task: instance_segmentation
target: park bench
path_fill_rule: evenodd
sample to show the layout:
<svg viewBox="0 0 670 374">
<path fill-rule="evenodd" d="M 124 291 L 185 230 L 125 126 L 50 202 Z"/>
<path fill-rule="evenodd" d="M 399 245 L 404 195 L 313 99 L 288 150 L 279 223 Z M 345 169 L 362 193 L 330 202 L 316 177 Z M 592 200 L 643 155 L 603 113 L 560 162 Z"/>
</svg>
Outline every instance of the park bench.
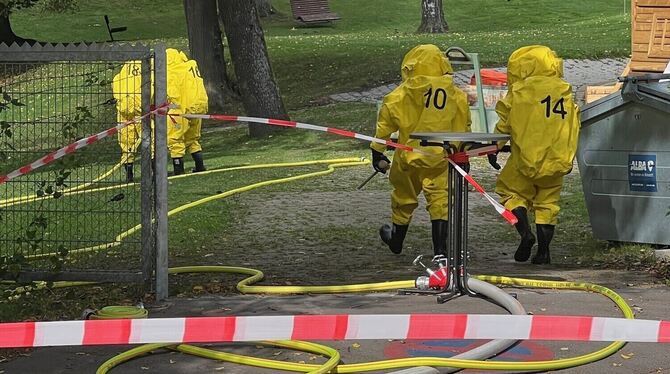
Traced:
<svg viewBox="0 0 670 374">
<path fill-rule="evenodd" d="M 327 0 L 290 0 L 294 20 L 304 24 L 312 24 L 325 23 L 341 19 L 337 14 L 330 11 L 329 5 Z"/>
<path fill-rule="evenodd" d="M 110 27 L 110 23 L 108 15 L 104 15 L 104 18 L 109 35 L 110 39 L 109 41 L 111 42 L 115 41 L 113 35 L 115 33 L 122 32 L 127 30 L 127 27 L 124 26 L 120 27 L 116 27 L 114 28 Z"/>
</svg>

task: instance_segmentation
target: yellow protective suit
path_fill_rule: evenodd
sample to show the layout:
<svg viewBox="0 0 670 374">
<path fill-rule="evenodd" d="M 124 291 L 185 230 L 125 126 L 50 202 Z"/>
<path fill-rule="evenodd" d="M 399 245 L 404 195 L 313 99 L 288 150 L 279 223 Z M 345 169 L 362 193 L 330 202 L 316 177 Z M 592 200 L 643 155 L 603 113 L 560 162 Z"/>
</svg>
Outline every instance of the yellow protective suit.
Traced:
<svg viewBox="0 0 670 374">
<path fill-rule="evenodd" d="M 496 192 L 502 197 L 502 201 L 507 209 L 511 210 L 518 207 L 523 207 L 535 212 L 536 224 L 556 225 L 558 213 L 560 209 L 558 204 L 564 175 L 570 172 L 576 152 L 580 126 L 579 109 L 573 100 L 571 85 L 562 79 L 563 71 L 562 61 L 550 48 L 535 45 L 520 48 L 511 55 L 508 65 L 508 81 L 509 89 L 506 97 L 497 104 L 496 111 L 500 119 L 496 126 L 496 132 L 511 135 L 511 154 L 496 183 Z"/>
<path fill-rule="evenodd" d="M 141 115 L 142 111 L 141 94 L 141 61 L 129 61 L 123 65 L 121 71 L 113 77 L 112 86 L 113 96 L 116 100 L 117 114 L 117 122 L 125 122 Z M 121 160 L 125 163 L 132 164 L 135 158 L 135 153 L 141 137 L 141 123 L 133 123 L 119 131 L 117 135 L 117 139 L 122 152 Z"/>
<path fill-rule="evenodd" d="M 398 142 L 435 155 L 431 156 L 400 150 L 395 151 L 389 177 L 393 187 L 392 198 L 392 221 L 398 225 L 406 225 L 410 223 L 413 212 L 418 205 L 417 197 L 423 190 L 431 220 L 448 220 L 447 175 L 448 162 L 444 159 L 445 153 L 442 147 L 422 147 L 419 140 L 410 139 L 409 134 L 416 132 L 469 132 L 471 124 L 470 115 L 466 94 L 454 85 L 452 75 L 453 71 L 449 62 L 439 48 L 433 45 L 418 45 L 406 54 L 402 63 L 402 83 L 384 98 L 379 114 L 375 136 L 382 139 L 389 139 L 392 133 L 399 131 Z M 379 152 L 384 152 L 386 145 L 372 143 L 370 147 Z"/>
<path fill-rule="evenodd" d="M 168 99 L 179 107 L 170 110 L 169 114 L 206 114 L 208 109 L 208 100 L 203 81 L 200 75 L 197 64 L 194 60 L 188 60 L 183 53 L 173 49 L 167 49 L 168 89 Z M 179 158 L 184 156 L 187 150 L 191 154 L 202 150 L 199 140 L 200 138 L 201 120 L 189 120 L 179 116 L 172 116 L 168 122 L 168 142 L 171 158 Z"/>
</svg>

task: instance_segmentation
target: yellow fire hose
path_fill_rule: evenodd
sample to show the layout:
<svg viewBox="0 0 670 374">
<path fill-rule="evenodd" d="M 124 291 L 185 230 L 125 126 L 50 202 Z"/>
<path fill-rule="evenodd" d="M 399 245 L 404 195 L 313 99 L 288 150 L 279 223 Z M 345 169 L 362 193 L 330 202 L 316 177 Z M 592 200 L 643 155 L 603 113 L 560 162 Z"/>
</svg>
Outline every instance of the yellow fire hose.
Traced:
<svg viewBox="0 0 670 374">
<path fill-rule="evenodd" d="M 104 374 L 117 365 L 150 352 L 163 348 L 175 349 L 181 352 L 212 359 L 240 364 L 279 370 L 314 373 L 325 373 L 329 372 L 350 373 L 420 366 L 451 367 L 469 369 L 533 371 L 558 370 L 583 365 L 603 359 L 615 353 L 624 346 L 626 342 L 614 342 L 597 351 L 576 357 L 546 361 L 520 362 L 506 362 L 424 357 L 378 361 L 365 363 L 336 365 L 340 357 L 336 350 L 319 344 L 296 341 L 265 342 L 271 345 L 319 354 L 329 357 L 329 361 L 320 365 L 295 363 L 249 357 L 183 344 L 149 344 L 138 347 L 111 358 L 100 366 L 96 374 Z M 254 294 L 292 294 L 365 292 L 391 290 L 414 287 L 414 280 L 338 286 L 251 286 L 265 277 L 261 271 L 249 268 L 221 266 L 190 266 L 169 268 L 169 274 L 194 273 L 227 273 L 244 274 L 249 276 L 238 283 L 237 288 L 241 293 Z M 633 312 L 622 297 L 606 287 L 588 283 L 549 281 L 481 275 L 474 278 L 494 284 L 519 287 L 575 290 L 595 292 L 607 297 L 617 305 L 626 319 L 634 319 Z M 112 314 L 106 313 L 106 318 L 130 318 L 122 313 Z"/>
<path fill-rule="evenodd" d="M 624 346 L 626 342 L 615 342 L 597 351 L 577 357 L 547 361 L 519 362 L 503 362 L 429 357 L 388 360 L 363 363 L 338 365 L 340 356 L 337 350 L 320 344 L 298 341 L 273 341 L 264 344 L 318 354 L 330 358 L 322 365 L 294 363 L 250 357 L 182 344 L 149 344 L 137 347 L 113 357 L 98 368 L 96 374 L 104 374 L 119 364 L 153 351 L 164 348 L 175 349 L 181 352 L 212 359 L 259 367 L 289 371 L 313 373 L 350 373 L 420 366 L 450 367 L 468 369 L 509 370 L 523 371 L 554 370 L 583 365 L 603 359 L 615 353 Z M 253 286 L 265 276 L 261 271 L 247 268 L 223 266 L 189 266 L 169 268 L 169 274 L 192 273 L 231 273 L 249 275 L 237 284 L 237 289 L 242 293 L 259 294 L 337 293 L 382 291 L 414 287 L 414 280 L 337 286 Z M 218 172 L 246 169 L 301 166 L 319 164 L 327 164 L 327 170 L 260 182 L 195 201 L 171 210 L 169 216 L 205 203 L 264 186 L 330 174 L 338 167 L 363 165 L 369 163 L 356 158 L 245 166 L 177 176 L 170 179 L 205 175 Z M 606 287 L 585 283 L 534 280 L 499 276 L 475 276 L 480 280 L 495 284 L 531 288 L 567 289 L 600 293 L 613 301 L 628 319 L 634 318 L 633 312 L 622 297 Z M 117 307 L 111 306 L 98 311 L 92 318 L 104 319 L 117 318 L 147 318 L 146 309 L 134 307 Z M 115 237 L 115 241 L 104 245 L 74 250 L 69 253 L 96 250 L 118 246 L 122 239 L 136 232 L 140 226 L 136 226 Z M 63 287 L 90 284 L 86 282 L 56 282 L 53 287 Z M 112 186 L 99 189 L 79 189 L 73 193 L 88 193 L 118 187 Z"/>
</svg>

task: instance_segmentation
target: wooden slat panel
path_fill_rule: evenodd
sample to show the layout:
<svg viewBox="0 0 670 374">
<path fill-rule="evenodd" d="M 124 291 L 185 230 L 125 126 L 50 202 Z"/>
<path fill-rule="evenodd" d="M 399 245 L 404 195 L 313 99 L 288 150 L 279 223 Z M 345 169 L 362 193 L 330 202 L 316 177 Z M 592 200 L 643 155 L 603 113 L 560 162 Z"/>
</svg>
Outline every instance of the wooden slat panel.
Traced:
<svg viewBox="0 0 670 374">
<path fill-rule="evenodd" d="M 654 25 L 650 22 L 640 22 L 642 23 L 637 23 L 634 25 L 633 32 L 644 31 L 651 31 L 652 25 Z"/>
<path fill-rule="evenodd" d="M 631 64 L 631 68 L 633 72 L 645 71 L 652 72 L 663 72 L 667 64 L 667 61 L 653 63 L 645 61 L 637 61 L 633 60 Z"/>
<path fill-rule="evenodd" d="M 651 13 L 647 13 L 649 14 L 637 14 L 634 18 L 635 22 L 653 22 L 653 14 Z"/>
<path fill-rule="evenodd" d="M 642 53 L 646 55 L 649 49 L 649 47 L 647 43 L 636 43 L 632 45 L 632 52 L 635 53 Z"/>
<path fill-rule="evenodd" d="M 650 57 L 645 53 L 635 52 L 637 53 L 633 53 L 632 59 L 635 61 L 640 61 L 652 63 L 653 63 L 659 62 L 668 64 L 667 63 L 670 59 L 670 52 L 669 54 L 657 57 Z"/>
<path fill-rule="evenodd" d="M 653 7 L 663 6 L 670 7 L 670 0 L 635 0 L 633 5 L 640 7 L 646 7 L 655 6 Z"/>
<path fill-rule="evenodd" d="M 639 7 L 641 8 L 637 8 L 636 15 L 652 14 L 656 13 L 660 11 L 666 11 L 666 12 L 670 10 L 670 7 Z"/>
</svg>

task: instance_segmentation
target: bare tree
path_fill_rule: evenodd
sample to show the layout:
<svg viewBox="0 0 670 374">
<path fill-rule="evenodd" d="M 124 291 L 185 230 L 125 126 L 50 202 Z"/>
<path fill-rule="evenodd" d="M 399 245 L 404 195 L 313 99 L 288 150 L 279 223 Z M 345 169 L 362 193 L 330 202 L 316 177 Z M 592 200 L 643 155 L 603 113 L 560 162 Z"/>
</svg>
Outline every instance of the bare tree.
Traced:
<svg viewBox="0 0 670 374">
<path fill-rule="evenodd" d="M 247 0 L 218 0 L 219 14 L 223 22 L 242 100 L 246 113 L 251 116 L 284 119 L 288 118 L 279 90 L 274 78 L 255 2 Z M 274 131 L 274 127 L 258 124 L 249 124 L 249 132 L 252 137 L 263 137 Z"/>
<path fill-rule="evenodd" d="M 210 111 L 219 112 L 224 110 L 226 98 L 230 99 L 233 92 L 227 74 L 221 31 L 217 14 L 217 5 L 216 0 L 184 0 L 184 6 L 187 24 L 190 53 L 191 58 L 198 62 L 199 69 L 202 75 L 209 100 Z"/>
<path fill-rule="evenodd" d="M 444 33 L 448 31 L 448 25 L 444 18 L 443 5 L 443 0 L 422 0 L 422 21 L 417 32 L 422 33 Z"/>
</svg>

